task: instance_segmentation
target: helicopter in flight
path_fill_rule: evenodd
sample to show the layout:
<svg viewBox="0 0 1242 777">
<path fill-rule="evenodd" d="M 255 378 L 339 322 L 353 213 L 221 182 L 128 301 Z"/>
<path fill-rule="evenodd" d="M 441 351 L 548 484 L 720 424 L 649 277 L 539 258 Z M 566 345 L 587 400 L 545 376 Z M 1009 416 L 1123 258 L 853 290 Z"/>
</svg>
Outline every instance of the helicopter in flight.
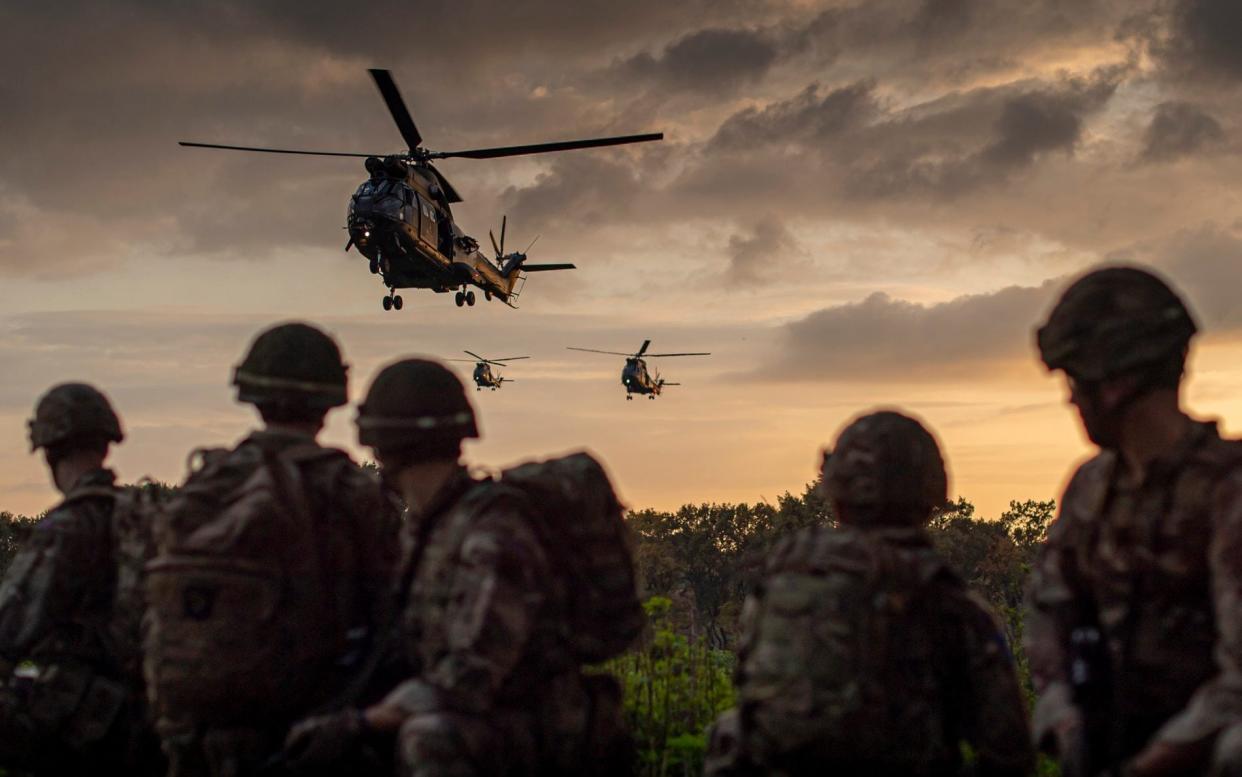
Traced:
<svg viewBox="0 0 1242 777">
<path fill-rule="evenodd" d="M 474 361 L 475 365 L 472 377 L 476 385 L 476 391 L 480 391 L 485 388 L 489 388 L 494 391 L 499 388 L 506 382 L 515 382 L 511 379 L 502 377 L 492 367 L 508 366 L 506 362 L 531 358 L 527 356 L 507 357 L 500 359 L 488 359 L 467 350 L 463 352 L 475 358 L 473 360 L 451 359 L 447 361 L 462 362 Z"/>
<path fill-rule="evenodd" d="M 662 140 L 663 133 L 655 133 L 454 151 L 433 151 L 422 147 L 422 137 L 388 70 L 370 69 L 370 73 L 408 149 L 403 154 L 376 154 L 255 147 L 182 141 L 181 146 L 272 153 L 366 158 L 364 165 L 370 177 L 354 192 L 348 207 L 346 252 L 354 248 L 368 260 L 370 271 L 380 277 L 389 293 L 382 299 L 384 310 L 401 309 L 404 303 L 397 289 L 424 288 L 443 294 L 455 290 L 456 306 L 475 306 L 476 297 L 471 285 L 481 290 L 486 300 L 498 299 L 513 308 L 529 273 L 575 269 L 574 264 L 527 264 L 526 251 L 504 252 L 505 218 L 502 222 L 500 242 L 489 232 L 495 256 L 491 260 L 479 250 L 479 241 L 463 232 L 454 221 L 450 206 L 463 198 L 443 174 L 433 166 L 432 160 L 451 158 L 487 159 Z"/>
<path fill-rule="evenodd" d="M 651 354 L 646 353 L 651 341 L 644 340 L 639 350 L 633 354 L 567 346 L 568 350 L 624 356 L 627 360 L 621 374 L 621 381 L 626 389 L 626 400 L 632 400 L 634 394 L 647 395 L 649 400 L 662 393 L 663 388 L 667 386 L 678 386 L 682 384 L 665 381 L 660 375 L 658 370 L 653 373 L 648 370 L 645 359 L 650 358 L 689 356 L 708 356 L 711 352 L 663 353 Z"/>
</svg>

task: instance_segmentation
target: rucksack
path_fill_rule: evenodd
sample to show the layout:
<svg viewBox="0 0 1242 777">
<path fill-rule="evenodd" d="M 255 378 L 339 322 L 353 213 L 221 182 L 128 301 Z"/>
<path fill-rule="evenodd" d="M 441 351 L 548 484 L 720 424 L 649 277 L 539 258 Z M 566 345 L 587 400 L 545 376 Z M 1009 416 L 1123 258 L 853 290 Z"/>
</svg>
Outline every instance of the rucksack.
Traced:
<svg viewBox="0 0 1242 777">
<path fill-rule="evenodd" d="M 163 719 L 217 726 L 268 723 L 304 710 L 316 695 L 317 671 L 333 659 L 334 619 L 316 532 L 316 517 L 308 501 L 303 472 L 311 464 L 336 467 L 353 466 L 345 453 L 309 443 L 274 452 L 257 445 L 243 445 L 235 451 L 201 451 L 202 463 L 156 519 L 156 557 L 147 565 L 148 627 L 144 642 L 144 672 L 156 715 Z"/>
<path fill-rule="evenodd" d="M 767 576 L 743 615 L 749 627 L 739 655 L 738 687 L 747 751 L 767 767 L 795 769 L 813 763 L 849 766 L 897 767 L 903 773 L 917 774 L 922 766 L 957 757 L 945 751 L 943 717 L 937 702 L 943 670 L 929 597 L 933 582 L 957 580 L 930 550 L 908 552 L 854 530 L 814 529 L 798 533 L 774 552 Z"/>
<path fill-rule="evenodd" d="M 602 466 L 590 455 L 583 452 L 555 459 L 521 465 L 504 471 L 498 481 L 523 492 L 535 508 L 535 527 L 555 569 L 564 576 L 569 597 L 567 611 L 570 646 L 575 656 L 584 663 L 600 662 L 624 652 L 637 638 L 645 626 L 645 615 L 638 596 L 632 545 L 624 518 L 624 511 Z"/>
</svg>

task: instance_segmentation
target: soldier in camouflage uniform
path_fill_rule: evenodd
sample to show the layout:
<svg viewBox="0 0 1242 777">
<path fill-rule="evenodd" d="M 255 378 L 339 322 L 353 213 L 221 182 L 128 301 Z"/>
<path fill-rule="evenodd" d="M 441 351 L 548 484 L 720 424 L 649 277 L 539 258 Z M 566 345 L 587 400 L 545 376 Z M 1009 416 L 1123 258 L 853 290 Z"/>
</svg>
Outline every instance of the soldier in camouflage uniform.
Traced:
<svg viewBox="0 0 1242 777">
<path fill-rule="evenodd" d="M 781 541 L 767 561 L 765 578 L 745 601 L 736 675 L 738 707 L 721 717 L 711 735 L 706 774 L 716 777 L 751 775 L 947 775 L 962 772 L 962 745 L 974 752 L 974 774 L 1024 775 L 1034 766 L 1022 696 L 1001 629 L 987 608 L 933 550 L 925 525 L 933 511 L 946 502 L 947 476 L 936 441 L 918 421 L 887 410 L 858 418 L 841 433 L 835 451 L 825 457 L 822 487 L 841 526 L 807 528 Z"/>
<path fill-rule="evenodd" d="M 152 597 L 152 626 L 148 633 L 145 668 L 171 777 L 254 775 L 271 766 L 290 724 L 333 697 L 345 685 L 374 640 L 392 618 L 392 593 L 399 554 L 399 521 L 397 504 L 382 488 L 378 478 L 362 470 L 342 451 L 324 448 L 316 441 L 328 411 L 347 402 L 347 368 L 333 339 L 312 325 L 290 322 L 259 334 L 233 376 L 238 401 L 254 405 L 264 425 L 231 450 L 196 451 L 198 463 L 155 527 L 161 550 L 151 566 L 151 596 L 157 595 L 159 580 L 176 582 L 176 559 L 163 579 L 157 576 L 173 534 L 187 534 L 216 516 L 194 514 L 193 494 L 214 488 L 226 494 L 199 494 L 200 503 L 246 490 L 262 467 L 296 476 L 296 493 L 283 494 L 284 510 L 306 514 L 295 535 L 276 522 L 287 515 L 258 516 L 269 528 L 254 526 L 246 532 L 272 535 L 276 544 L 297 550 L 308 574 L 316 578 L 305 587 L 287 588 L 305 581 L 284 581 L 287 591 L 319 598 L 299 606 L 322 614 L 313 626 L 303 626 L 296 637 L 297 651 L 268 644 L 254 646 L 252 653 L 286 650 L 285 663 L 300 662 L 283 668 L 290 680 L 276 697 L 258 700 L 223 724 L 206 704 L 178 702 L 176 695 L 161 691 L 185 671 L 195 671 L 185 662 L 220 660 L 219 656 L 184 657 L 185 647 L 168 643 L 178 613 L 161 611 Z M 289 560 L 280 547 L 270 548 L 272 567 Z M 228 681 L 230 666 L 212 669 Z"/>
<path fill-rule="evenodd" d="M 1059 756 L 1069 774 L 1098 774 L 1106 769 L 1131 775 L 1242 774 L 1242 494 L 1242 445 L 1221 439 L 1214 424 L 1194 421 L 1181 410 L 1179 392 L 1188 345 L 1197 328 L 1185 305 L 1165 282 L 1141 269 L 1121 267 L 1091 271 L 1067 288 L 1036 338 L 1046 367 L 1064 372 L 1083 428 L 1101 451 L 1076 471 L 1034 570 L 1029 595 L 1026 642 L 1039 699 L 1034 716 L 1036 742 Z"/>
<path fill-rule="evenodd" d="M 118 606 L 118 541 L 114 515 L 129 495 L 115 486 L 115 475 L 103 466 L 110 446 L 124 439 L 119 420 L 105 396 L 89 385 L 73 383 L 55 386 L 40 399 L 29 425 L 32 450 L 43 450 L 54 483 L 65 499 L 38 522 L 10 565 L 0 588 L 0 673 L 6 680 L 0 691 L 0 766 L 57 774 L 111 771 L 137 773 L 154 768 L 141 757 L 153 755 L 139 746 L 143 732 L 140 677 L 137 672 L 136 620 Z M 32 662 L 16 672 L 19 662 Z"/>
<path fill-rule="evenodd" d="M 379 703 L 312 719 L 294 728 L 286 747 L 295 770 L 331 762 L 363 741 L 396 741 L 398 774 L 415 776 L 627 774 L 630 761 L 624 748 L 618 698 L 601 700 L 568 649 L 565 584 L 533 528 L 536 507 L 518 490 L 472 477 L 459 462 L 462 439 L 478 437 L 475 416 L 459 379 L 438 363 L 411 359 L 388 366 L 375 380 L 358 415 L 360 443 L 373 447 L 388 482 L 400 490 L 409 509 L 402 578 L 404 605 L 396 629 L 408 676 Z"/>
</svg>

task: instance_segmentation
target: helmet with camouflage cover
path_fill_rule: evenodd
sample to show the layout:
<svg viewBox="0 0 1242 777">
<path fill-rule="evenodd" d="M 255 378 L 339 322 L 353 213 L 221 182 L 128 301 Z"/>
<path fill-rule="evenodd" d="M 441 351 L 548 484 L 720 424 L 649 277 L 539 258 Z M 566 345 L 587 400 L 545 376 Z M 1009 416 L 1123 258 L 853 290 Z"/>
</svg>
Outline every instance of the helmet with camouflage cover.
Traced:
<svg viewBox="0 0 1242 777">
<path fill-rule="evenodd" d="M 124 438 L 119 419 L 108 400 L 98 389 L 83 383 L 65 383 L 53 387 L 41 397 L 36 406 L 34 416 L 28 422 L 31 451 L 56 446 L 73 441 L 90 441 L 121 442 Z"/>
<path fill-rule="evenodd" d="M 437 362 L 420 359 L 406 359 L 385 367 L 374 380 L 358 412 L 359 443 L 383 451 L 404 451 L 408 455 L 430 458 L 455 452 L 463 439 L 479 437 L 474 412 L 460 380 L 449 370 Z"/>
<path fill-rule="evenodd" d="M 1180 360 L 1197 327 L 1187 307 L 1169 285 L 1151 272 L 1133 267 L 1108 267 L 1088 272 L 1067 288 L 1036 335 L 1041 358 L 1049 370 L 1062 370 L 1077 380 L 1092 383 L 1163 366 L 1176 359 Z"/>
<path fill-rule="evenodd" d="M 325 410 L 345 404 L 347 400 L 347 367 L 343 362 L 339 348 L 332 338 L 320 330 L 305 323 L 294 322 L 274 326 L 259 334 L 251 345 L 242 363 L 235 368 L 232 384 L 238 388 L 238 401 L 259 405 L 270 403 L 285 403 Z"/>
<path fill-rule="evenodd" d="M 830 500 L 851 507 L 858 522 L 920 524 L 926 521 L 932 510 L 947 502 L 947 474 L 938 444 L 933 436 L 919 421 L 895 411 L 879 411 L 856 418 L 838 436 L 835 450 L 825 453 L 822 475 L 822 490 Z"/>
</svg>

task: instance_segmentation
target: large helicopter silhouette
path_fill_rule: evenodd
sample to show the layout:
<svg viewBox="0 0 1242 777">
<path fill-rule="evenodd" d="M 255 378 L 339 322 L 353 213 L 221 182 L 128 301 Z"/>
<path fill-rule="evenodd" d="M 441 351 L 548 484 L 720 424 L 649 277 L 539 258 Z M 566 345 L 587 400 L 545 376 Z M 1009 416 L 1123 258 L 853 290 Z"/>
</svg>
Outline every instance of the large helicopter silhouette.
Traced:
<svg viewBox="0 0 1242 777">
<path fill-rule="evenodd" d="M 710 352 L 669 353 L 649 354 L 647 350 L 651 341 L 644 340 L 639 350 L 633 354 L 574 347 L 566 347 L 570 350 L 623 356 L 627 359 L 621 374 L 621 381 L 626 389 L 626 400 L 632 400 L 632 394 L 647 395 L 650 400 L 662 393 L 663 388 L 669 386 L 678 386 L 682 384 L 665 381 L 660 375 L 658 370 L 653 373 L 648 370 L 645 359 L 651 358 L 710 355 Z"/>
<path fill-rule="evenodd" d="M 344 250 L 354 247 L 368 259 L 371 272 L 380 276 L 389 293 L 383 298 L 384 310 L 401 309 L 404 303 L 396 289 L 424 288 L 443 293 L 456 290 L 456 306 L 475 305 L 474 285 L 490 300 L 496 298 L 514 308 L 528 272 L 575 269 L 574 264 L 526 264 L 526 251 L 504 253 L 505 218 L 502 222 L 500 242 L 488 231 L 496 257 L 491 261 L 479 251 L 479 242 L 462 231 L 454 221 L 449 204 L 463 201 L 459 193 L 430 161 L 448 158 L 488 159 L 661 140 L 664 134 L 656 133 L 444 152 L 422 148 L 422 137 L 388 70 L 369 70 L 408 148 L 404 153 L 389 155 L 240 146 L 181 141 L 182 146 L 271 153 L 329 156 L 366 157 L 365 166 L 370 178 L 359 186 L 350 201 L 346 227 L 350 236 Z"/>
<path fill-rule="evenodd" d="M 485 388 L 489 388 L 494 391 L 507 382 L 515 382 L 511 379 L 502 377 L 498 372 L 492 369 L 493 366 L 508 366 L 507 362 L 511 361 L 532 358 L 527 356 L 506 357 L 502 359 L 488 359 L 467 350 L 463 352 L 475 358 L 471 360 L 451 359 L 447 361 L 462 362 L 474 361 L 475 365 L 472 377 L 476 385 L 476 390 L 480 391 Z"/>
</svg>

